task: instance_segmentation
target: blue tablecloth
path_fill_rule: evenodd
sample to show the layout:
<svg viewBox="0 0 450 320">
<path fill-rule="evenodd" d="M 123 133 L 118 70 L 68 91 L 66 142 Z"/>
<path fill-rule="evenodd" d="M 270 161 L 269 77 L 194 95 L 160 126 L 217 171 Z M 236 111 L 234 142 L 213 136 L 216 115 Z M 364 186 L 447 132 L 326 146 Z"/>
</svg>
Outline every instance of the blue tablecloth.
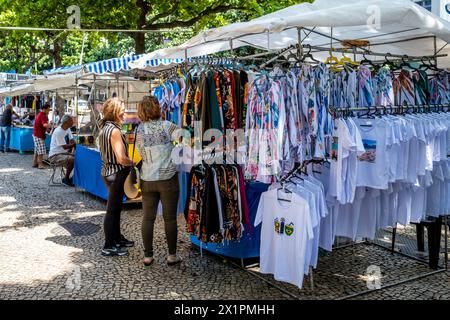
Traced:
<svg viewBox="0 0 450 320">
<path fill-rule="evenodd" d="M 10 148 L 16 150 L 20 152 L 34 151 L 33 132 L 33 128 L 11 127 L 11 133 Z M 51 136 L 47 135 L 45 142 L 48 151 L 50 147 Z"/>
<path fill-rule="evenodd" d="M 83 189 L 88 192 L 105 200 L 108 198 L 108 192 L 101 176 L 101 171 L 102 163 L 99 151 L 85 147 L 81 145 L 77 145 L 75 155 L 75 160 L 73 180 L 75 186 Z"/>
<path fill-rule="evenodd" d="M 197 237 L 193 236 L 190 237 L 192 243 L 198 246 L 201 246 L 203 250 L 206 250 L 210 252 L 228 257 L 242 259 L 259 257 L 260 253 L 260 245 L 261 227 L 248 227 L 248 225 L 241 239 L 237 241 L 226 241 L 223 243 L 218 244 L 212 243 L 205 244 L 200 242 Z M 251 226 L 253 226 L 255 219 L 260 198 L 262 193 L 268 190 L 269 185 L 261 183 L 246 183 L 246 189 L 247 201 L 249 206 Z"/>
</svg>

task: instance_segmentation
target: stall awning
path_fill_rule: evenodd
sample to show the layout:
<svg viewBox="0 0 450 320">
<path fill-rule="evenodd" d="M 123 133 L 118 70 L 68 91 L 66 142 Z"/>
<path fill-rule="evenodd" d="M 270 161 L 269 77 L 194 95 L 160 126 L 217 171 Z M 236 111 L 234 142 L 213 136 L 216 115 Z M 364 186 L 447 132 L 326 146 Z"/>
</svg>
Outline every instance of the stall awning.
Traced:
<svg viewBox="0 0 450 320">
<path fill-rule="evenodd" d="M 21 85 L 16 85 L 8 86 L 0 88 L 0 96 L 17 96 L 32 93 L 37 92 L 35 89 L 33 84 L 19 84 Z"/>
<path fill-rule="evenodd" d="M 144 55 L 134 55 L 130 56 L 121 58 L 115 58 L 101 61 L 87 64 L 86 68 L 89 73 L 101 74 L 108 73 L 117 73 L 117 72 L 130 70 L 129 63 L 133 61 L 137 60 Z"/>
<path fill-rule="evenodd" d="M 83 72 L 84 68 L 84 65 L 77 65 L 75 66 L 70 66 L 57 68 L 44 71 L 44 75 L 49 75 L 47 76 L 54 75 L 58 75 L 75 74 Z"/>
<path fill-rule="evenodd" d="M 450 54 L 450 48 L 445 47 L 450 40 L 450 23 L 444 20 L 409 0 L 316 0 L 313 4 L 307 3 L 298 4 L 247 22 L 233 24 L 218 28 L 207 30 L 192 38 L 180 46 L 159 50 L 146 55 L 133 65 L 138 66 L 144 66 L 146 60 L 169 58 L 175 59 L 179 58 L 206 55 L 237 48 L 247 46 L 268 50 L 276 50 L 283 49 L 299 42 L 298 28 L 304 28 L 302 34 L 303 43 L 315 46 L 332 46 L 336 48 L 342 47 L 341 40 L 349 40 L 362 39 L 370 41 L 370 48 L 375 51 L 418 56 L 434 55 L 434 36 L 436 36 L 436 50 L 441 54 Z M 438 60 L 440 66 L 450 67 L 450 58 L 443 58 Z M 334 40 L 331 45 L 329 36 L 333 33 Z"/>
</svg>

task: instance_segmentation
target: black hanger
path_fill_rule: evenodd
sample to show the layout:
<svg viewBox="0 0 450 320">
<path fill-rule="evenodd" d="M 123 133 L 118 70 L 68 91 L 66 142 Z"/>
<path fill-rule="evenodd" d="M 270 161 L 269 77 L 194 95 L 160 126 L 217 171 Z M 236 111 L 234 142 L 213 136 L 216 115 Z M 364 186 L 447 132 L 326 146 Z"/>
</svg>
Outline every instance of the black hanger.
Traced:
<svg viewBox="0 0 450 320">
<path fill-rule="evenodd" d="M 296 54 L 292 51 L 291 50 L 288 56 L 286 56 L 286 60 L 289 64 L 290 63 L 290 59 L 293 58 L 294 60 L 294 65 L 298 62 L 300 62 L 300 60 L 297 54 Z"/>
<path fill-rule="evenodd" d="M 385 62 L 383 62 L 382 67 L 388 67 L 392 68 L 394 67 L 394 63 L 387 58 L 388 56 L 392 56 L 392 54 L 390 53 L 386 53 L 385 58 Z"/>
<path fill-rule="evenodd" d="M 403 55 L 402 58 L 402 62 L 399 66 L 399 70 L 400 69 L 404 67 L 410 68 L 410 69 L 414 70 L 418 70 L 418 68 L 414 67 L 408 62 L 404 59 L 406 59 L 410 58 L 406 55 Z"/>
<path fill-rule="evenodd" d="M 421 59 L 422 63 L 420 67 L 418 68 L 425 67 L 425 70 L 430 70 L 438 72 L 443 70 L 440 69 L 436 67 L 438 66 L 432 62 L 434 61 L 429 57 L 422 57 Z M 429 62 L 429 64 L 426 64 L 425 61 L 428 60 Z"/>
<path fill-rule="evenodd" d="M 421 60 L 422 64 L 419 67 L 419 69 L 423 69 L 424 67 L 424 71 L 426 71 L 430 69 L 431 65 L 426 64 L 425 60 L 424 62 L 425 57 L 422 57 Z"/>
<path fill-rule="evenodd" d="M 360 62 L 361 65 L 369 65 L 373 67 L 373 68 L 377 68 L 376 67 L 373 63 L 372 61 L 367 59 L 365 54 L 367 53 L 365 52 L 369 53 L 368 51 L 364 51 L 363 54 L 363 58 Z"/>
<path fill-rule="evenodd" d="M 312 56 L 311 51 L 311 47 L 308 43 L 306 46 L 308 48 L 308 52 L 300 59 L 300 62 L 305 62 L 306 58 L 310 58 L 313 61 L 319 63 L 321 63 L 321 61 L 317 60 Z"/>
<path fill-rule="evenodd" d="M 371 112 L 370 108 L 368 107 L 366 112 L 361 114 L 361 112 L 358 116 L 358 118 L 367 118 L 374 119 L 375 117 Z"/>
<path fill-rule="evenodd" d="M 286 194 L 292 194 L 292 191 L 289 190 L 285 188 L 285 183 L 284 181 L 280 184 L 283 185 L 279 188 L 277 188 L 277 199 L 280 201 L 291 202 L 291 200 L 289 199 L 280 198 L 279 195 L 279 191 L 281 191 L 281 190 Z"/>
</svg>

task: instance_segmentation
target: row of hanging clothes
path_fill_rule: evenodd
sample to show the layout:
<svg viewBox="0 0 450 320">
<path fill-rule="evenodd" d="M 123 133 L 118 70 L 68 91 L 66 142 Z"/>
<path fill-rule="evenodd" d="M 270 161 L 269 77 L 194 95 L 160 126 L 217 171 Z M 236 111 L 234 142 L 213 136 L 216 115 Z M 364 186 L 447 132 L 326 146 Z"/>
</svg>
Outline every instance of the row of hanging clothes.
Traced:
<svg viewBox="0 0 450 320">
<path fill-rule="evenodd" d="M 314 64 L 302 58 L 294 66 L 274 68 L 270 71 L 262 70 L 250 85 L 247 103 L 246 131 L 247 135 L 248 157 L 245 176 L 249 179 L 269 183 L 275 181 L 277 176 L 291 168 L 294 162 L 301 162 L 311 159 L 322 159 L 331 156 L 333 119 L 329 111 L 330 107 L 347 108 L 378 106 L 429 105 L 450 103 L 450 90 L 447 72 L 438 69 L 433 65 L 423 62 L 419 67 L 415 67 L 403 60 L 398 66 L 386 58 L 384 64 L 375 64 L 366 59 L 359 63 L 353 62 L 345 57 L 340 61 L 335 57 L 322 63 L 316 60 L 308 53 Z"/>
<path fill-rule="evenodd" d="M 429 217 L 450 215 L 450 114 L 448 107 L 426 109 L 409 107 L 393 113 L 394 108 L 380 108 L 374 111 L 362 112 L 356 117 L 343 116 L 343 111 L 337 112 L 333 128 L 333 152 L 329 161 L 305 161 L 302 166 L 297 165 L 261 196 L 255 225 L 262 224 L 260 251 L 261 272 L 274 274 L 275 278 L 302 287 L 303 276 L 308 274 L 309 267 L 316 268 L 319 248 L 331 252 L 337 237 L 344 237 L 355 241 L 362 238 L 375 239 L 378 230 L 413 223 L 419 223 Z"/>
<path fill-rule="evenodd" d="M 403 60 L 398 66 L 387 60 L 381 64 L 374 64 L 370 61 L 338 63 L 334 58 L 324 63 L 317 61 L 306 63 L 303 58 L 292 66 L 275 67 L 270 71 L 262 71 L 249 88 L 247 122 L 248 163 L 245 168 L 248 179 L 271 183 L 270 190 L 261 194 L 255 226 L 261 224 L 260 272 L 273 274 L 276 279 L 302 287 L 303 276 L 308 274 L 310 267 L 316 268 L 319 248 L 330 252 L 337 237 L 374 239 L 377 230 L 422 221 L 428 216 L 436 217 L 450 214 L 450 113 L 447 104 L 450 93 L 448 85 L 448 73 L 423 62 L 422 68 L 414 67 Z"/>
<path fill-rule="evenodd" d="M 186 93 L 185 102 L 183 108 L 183 116 L 182 127 L 194 133 L 194 122 L 201 122 L 202 128 L 199 130 L 202 134 L 209 129 L 216 129 L 224 132 L 228 129 L 236 129 L 243 128 L 245 124 L 246 106 L 246 99 L 248 91 L 248 77 L 247 73 L 242 66 L 233 63 L 217 64 L 209 63 L 195 65 L 187 72 L 186 83 Z"/>
<path fill-rule="evenodd" d="M 204 243 L 218 243 L 228 240 L 239 240 L 242 236 L 245 228 L 250 228 L 249 223 L 250 221 L 243 172 L 241 167 L 237 165 L 208 165 L 206 163 L 192 167 L 188 181 L 188 192 L 185 210 L 186 228 L 188 233 L 195 236 Z"/>
<path fill-rule="evenodd" d="M 343 103 L 339 100 L 333 101 L 333 105 L 340 108 L 352 108 L 358 106 L 385 106 L 424 105 L 447 104 L 450 102 L 450 95 L 449 76 L 448 72 L 439 69 L 430 61 L 428 64 L 423 57 L 420 63 L 410 63 L 406 61 L 407 57 L 401 58 L 401 63 L 396 64 L 388 59 L 386 55 L 384 63 L 376 65 L 366 58 L 362 60 L 356 70 L 347 70 L 348 77 L 352 79 L 351 82 L 357 82 L 357 84 L 351 84 L 351 91 L 359 91 L 352 94 L 360 99 L 351 100 L 350 103 Z"/>
<path fill-rule="evenodd" d="M 373 239 L 377 229 L 389 227 L 395 227 L 397 223 L 407 225 L 412 222 L 419 222 L 428 216 L 437 217 L 450 214 L 450 113 L 438 108 L 433 112 L 424 112 L 419 107 L 403 108 L 399 114 L 391 114 L 388 108 L 376 111 L 361 113 L 356 117 L 339 117 L 335 122 L 333 136 L 333 154 L 329 171 L 328 194 L 334 217 L 337 222 L 335 234 L 353 239 L 359 237 Z"/>
<path fill-rule="evenodd" d="M 14 107 L 21 108 L 26 108 L 36 110 L 40 110 L 43 104 L 43 102 L 42 104 L 43 99 L 41 96 L 37 95 L 25 95 L 23 96 L 22 96 L 5 97 L 4 102 L 6 105 L 9 104 L 13 105 Z"/>
<path fill-rule="evenodd" d="M 160 104 L 162 115 L 162 119 L 172 122 L 181 128 L 182 122 L 182 111 L 185 98 L 185 94 L 186 86 L 185 79 L 182 73 L 176 70 L 176 72 L 172 71 L 162 75 L 160 80 L 160 84 L 152 89 L 152 93 L 158 100 Z"/>
</svg>

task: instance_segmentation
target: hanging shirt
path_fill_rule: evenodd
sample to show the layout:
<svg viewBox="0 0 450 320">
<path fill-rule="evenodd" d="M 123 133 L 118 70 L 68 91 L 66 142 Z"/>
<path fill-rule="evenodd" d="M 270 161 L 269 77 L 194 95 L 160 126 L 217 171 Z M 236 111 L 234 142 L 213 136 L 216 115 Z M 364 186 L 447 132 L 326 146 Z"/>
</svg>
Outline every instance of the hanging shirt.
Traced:
<svg viewBox="0 0 450 320">
<path fill-rule="evenodd" d="M 260 272 L 274 274 L 275 279 L 293 284 L 301 289 L 303 283 L 306 249 L 308 241 L 313 238 L 313 232 L 311 224 L 309 208 L 307 201 L 294 193 L 290 194 L 290 202 L 281 203 L 278 199 L 278 190 L 276 189 L 264 193 L 261 197 L 255 221 L 255 227 L 262 223 L 261 232 L 260 265 Z"/>
<path fill-rule="evenodd" d="M 416 98 L 415 104 L 418 105 L 425 105 L 429 103 L 430 99 L 430 94 L 428 78 L 426 71 L 422 70 L 418 70 L 413 73 L 414 84 L 415 90 L 415 100 Z"/>
<path fill-rule="evenodd" d="M 349 126 L 344 119 L 338 119 L 335 123 L 335 130 L 333 136 L 333 141 L 331 157 L 330 184 L 328 196 L 335 197 L 342 204 L 348 203 L 348 199 L 352 199 L 354 194 L 357 183 L 356 182 L 357 175 L 353 173 L 357 167 L 356 154 L 360 153 L 364 151 L 364 150 L 358 128 L 350 123 L 350 130 Z M 348 173 L 349 169 L 353 172 Z M 349 181 L 350 178 L 354 181 Z M 354 152 L 355 155 L 351 156 Z"/>
<path fill-rule="evenodd" d="M 357 125 L 361 135 L 365 151 L 364 153 L 358 156 L 357 173 L 357 186 L 374 188 L 379 189 L 387 189 L 389 180 L 389 171 L 386 160 L 387 132 L 388 128 L 384 121 L 378 118 L 376 119 L 364 119 L 356 118 L 354 120 Z"/>
<path fill-rule="evenodd" d="M 317 131 L 317 135 L 314 146 L 314 151 L 313 153 L 315 158 L 324 158 L 326 155 L 326 136 L 329 136 L 332 131 L 331 115 L 328 113 L 328 109 L 330 100 L 330 85 L 331 79 L 329 70 L 325 64 L 321 63 L 314 68 L 314 73 L 316 88 L 317 121 L 318 126 Z"/>
<path fill-rule="evenodd" d="M 398 106 L 415 105 L 415 90 L 413 77 L 411 72 L 405 69 L 401 69 L 400 74 L 394 79 L 393 86 L 395 97 L 395 104 Z"/>
<path fill-rule="evenodd" d="M 394 106 L 394 93 L 393 88 L 391 71 L 388 69 L 383 67 L 379 69 L 379 70 L 373 78 L 374 102 L 376 106 Z"/>
<path fill-rule="evenodd" d="M 439 72 L 435 77 L 430 80 L 430 104 L 448 104 L 450 100 L 450 87 L 448 77 L 448 72 Z"/>
<path fill-rule="evenodd" d="M 367 66 L 361 65 L 357 73 L 358 89 L 358 107 L 369 107 L 374 106 L 374 92 L 372 79 L 371 72 Z"/>
</svg>

